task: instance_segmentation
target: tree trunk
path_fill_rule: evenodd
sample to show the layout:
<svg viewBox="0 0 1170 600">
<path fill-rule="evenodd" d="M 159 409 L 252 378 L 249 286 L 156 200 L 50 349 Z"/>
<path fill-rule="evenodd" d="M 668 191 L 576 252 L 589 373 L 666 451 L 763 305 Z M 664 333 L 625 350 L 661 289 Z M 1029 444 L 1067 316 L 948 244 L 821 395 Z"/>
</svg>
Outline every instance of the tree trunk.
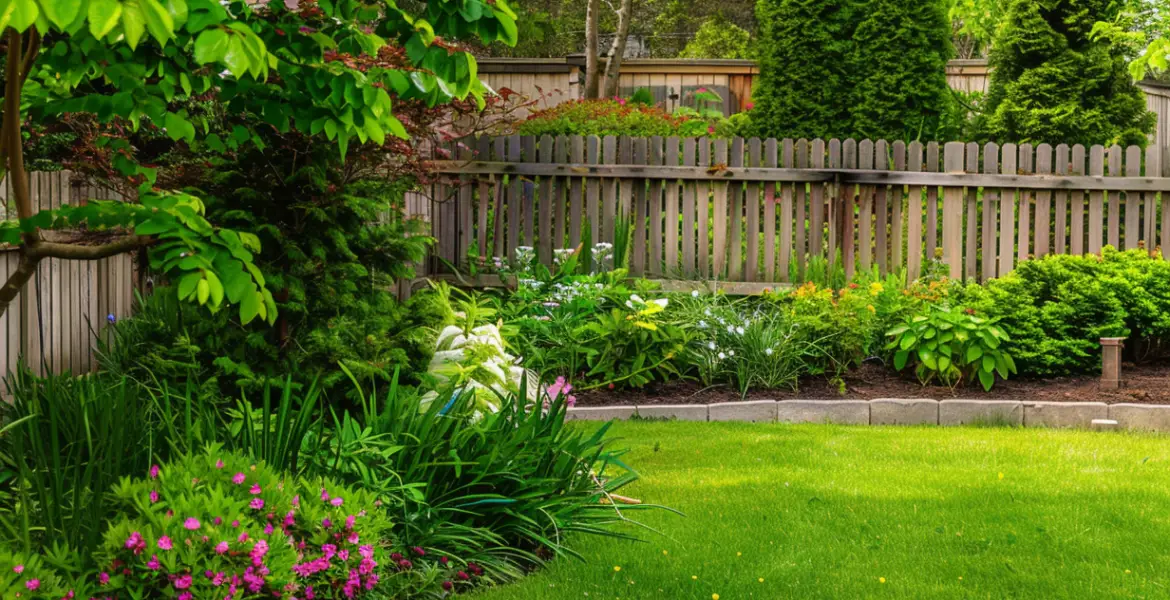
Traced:
<svg viewBox="0 0 1170 600">
<path fill-rule="evenodd" d="M 622 0 L 621 7 L 618 13 L 619 20 L 615 37 L 609 56 L 605 71 L 605 76 L 602 96 L 607 97 L 617 96 L 619 90 L 618 80 L 620 72 L 620 66 L 625 49 L 629 30 L 633 0 Z"/>
<path fill-rule="evenodd" d="M 586 38 L 585 51 L 586 62 L 584 88 L 584 99 L 594 99 L 600 97 L 599 38 L 599 16 L 600 0 L 588 0 L 586 10 L 585 34 Z"/>
</svg>

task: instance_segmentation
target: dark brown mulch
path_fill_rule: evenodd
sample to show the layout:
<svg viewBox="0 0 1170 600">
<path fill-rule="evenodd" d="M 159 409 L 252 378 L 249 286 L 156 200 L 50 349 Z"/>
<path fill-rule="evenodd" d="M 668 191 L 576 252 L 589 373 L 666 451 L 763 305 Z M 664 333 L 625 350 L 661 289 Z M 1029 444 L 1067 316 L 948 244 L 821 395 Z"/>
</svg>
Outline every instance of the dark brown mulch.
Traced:
<svg viewBox="0 0 1170 600">
<path fill-rule="evenodd" d="M 997 399 L 1036 401 L 1090 401 L 1112 403 L 1137 403 L 1170 404 L 1170 364 L 1124 365 L 1123 370 L 1126 386 L 1118 390 L 1101 390 L 1097 377 L 1073 377 L 1036 380 L 1014 380 L 997 382 L 991 392 L 985 392 L 977 385 L 952 389 L 938 386 L 922 386 L 912 377 L 901 377 L 879 364 L 864 364 L 844 375 L 844 389 L 823 377 L 810 377 L 801 381 L 799 391 L 781 390 L 752 390 L 742 399 L 738 391 L 724 386 L 705 388 L 695 382 L 684 381 L 650 385 L 640 390 L 615 390 L 599 389 L 577 393 L 578 404 L 583 406 L 647 404 L 696 404 L 758 399 L 786 400 L 791 399 L 874 399 L 878 398 Z"/>
</svg>

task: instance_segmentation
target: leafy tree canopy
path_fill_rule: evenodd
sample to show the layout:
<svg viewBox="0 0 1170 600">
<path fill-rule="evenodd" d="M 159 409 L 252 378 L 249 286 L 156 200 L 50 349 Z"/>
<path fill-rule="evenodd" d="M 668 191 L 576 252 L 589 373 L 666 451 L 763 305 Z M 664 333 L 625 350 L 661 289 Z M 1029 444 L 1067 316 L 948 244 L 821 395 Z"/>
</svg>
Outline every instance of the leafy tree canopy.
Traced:
<svg viewBox="0 0 1170 600">
<path fill-rule="evenodd" d="M 352 0 L 291 0 L 267 2 L 193 0 L 0 0 L 0 27 L 7 41 L 3 153 L 14 182 L 13 196 L 21 220 L 0 226 L 0 241 L 21 246 L 22 265 L 0 290 L 0 310 L 5 308 L 45 257 L 94 259 L 151 244 L 153 264 L 178 282 L 179 295 L 218 310 L 225 299 L 239 306 L 241 320 L 275 319 L 276 306 L 252 255 L 260 249 L 255 237 L 214 227 L 203 216 L 203 205 L 197 196 L 158 189 L 155 168 L 137 163 L 126 139 L 106 140 L 119 172 L 139 184 L 137 203 L 100 201 L 33 214 L 25 179 L 20 132 L 25 113 L 41 121 L 84 112 L 113 127 L 163 129 L 172 140 L 224 150 L 262 144 L 261 127 L 280 132 L 296 131 L 336 145 L 343 158 L 352 142 L 381 144 L 408 134 L 392 109 L 392 97 L 434 104 L 469 97 L 481 102 L 485 91 L 477 78 L 475 58 L 449 41 L 469 37 L 514 44 L 518 33 L 514 15 L 504 0 L 441 0 L 428 2 L 415 15 L 399 8 L 393 0 L 369 3 Z M 112 243 L 97 246 L 53 243 L 42 234 L 45 229 L 134 231 Z M 230 132 L 217 128 L 190 106 L 201 101 L 221 107 L 227 118 L 237 117 Z"/>
</svg>

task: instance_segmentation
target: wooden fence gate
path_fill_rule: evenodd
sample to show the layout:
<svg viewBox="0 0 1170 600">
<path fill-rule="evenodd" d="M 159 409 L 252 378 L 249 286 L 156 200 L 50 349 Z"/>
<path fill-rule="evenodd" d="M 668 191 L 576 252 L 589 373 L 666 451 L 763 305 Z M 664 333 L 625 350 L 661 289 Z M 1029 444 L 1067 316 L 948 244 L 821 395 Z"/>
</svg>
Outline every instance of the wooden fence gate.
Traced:
<svg viewBox="0 0 1170 600">
<path fill-rule="evenodd" d="M 448 146 L 434 166 L 443 176 L 410 202 L 428 214 L 437 243 L 431 267 L 442 270 L 444 263 L 465 266 L 471 257 L 513 259 L 517 246 L 534 246 L 538 259 L 550 265 L 554 249 L 577 247 L 587 227 L 592 242 L 613 242 L 616 215 L 628 215 L 633 225 L 630 260 L 631 274 L 648 277 L 761 283 L 761 287 L 789 281 L 790 266 L 799 273 L 813 260 L 841 261 L 847 273 L 876 266 L 883 273 L 904 267 L 912 279 L 921 273 L 925 262 L 939 256 L 952 277 L 985 280 L 1011 271 L 1018 262 L 1047 254 L 1099 253 L 1105 244 L 1126 249 L 1143 247 L 1170 257 L 1170 177 L 1157 148 L 1014 144 L 934 143 L 839 140 L 748 139 L 512 136 L 469 140 Z"/>
</svg>

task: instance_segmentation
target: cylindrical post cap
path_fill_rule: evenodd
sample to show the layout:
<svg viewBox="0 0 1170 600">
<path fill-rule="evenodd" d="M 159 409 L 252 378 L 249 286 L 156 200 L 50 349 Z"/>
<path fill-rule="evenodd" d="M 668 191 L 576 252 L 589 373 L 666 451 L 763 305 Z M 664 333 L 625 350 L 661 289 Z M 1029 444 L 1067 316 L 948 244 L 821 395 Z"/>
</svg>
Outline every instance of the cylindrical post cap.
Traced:
<svg viewBox="0 0 1170 600">
<path fill-rule="evenodd" d="M 1125 338 L 1117 337 L 1107 337 L 1105 338 L 1100 338 L 1100 342 L 1102 346 L 1124 346 Z"/>
</svg>

